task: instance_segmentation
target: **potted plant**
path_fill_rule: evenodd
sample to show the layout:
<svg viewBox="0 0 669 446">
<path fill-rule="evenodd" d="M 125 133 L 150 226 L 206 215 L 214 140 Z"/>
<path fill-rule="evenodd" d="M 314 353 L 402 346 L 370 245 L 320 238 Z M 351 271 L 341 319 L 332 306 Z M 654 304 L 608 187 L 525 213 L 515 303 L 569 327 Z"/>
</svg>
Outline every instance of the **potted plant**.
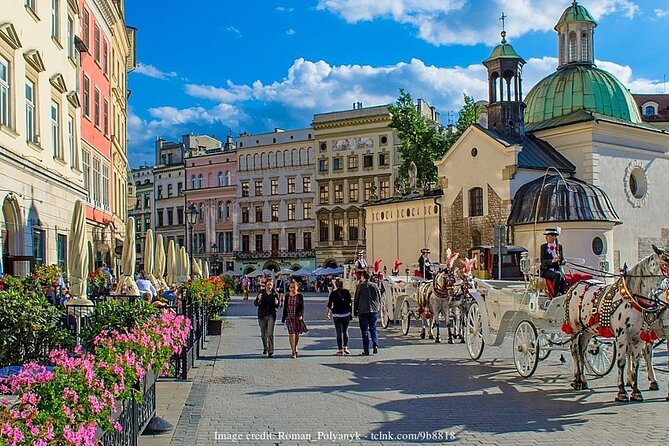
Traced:
<svg viewBox="0 0 669 446">
<path fill-rule="evenodd" d="M 188 281 L 184 286 L 184 291 L 193 299 L 201 305 L 206 304 L 208 315 L 207 333 L 210 335 L 221 335 L 222 321 L 219 314 L 228 307 L 230 302 L 230 290 L 232 290 L 234 285 L 234 280 L 229 276 L 212 276 L 208 278 L 199 277 Z"/>
</svg>

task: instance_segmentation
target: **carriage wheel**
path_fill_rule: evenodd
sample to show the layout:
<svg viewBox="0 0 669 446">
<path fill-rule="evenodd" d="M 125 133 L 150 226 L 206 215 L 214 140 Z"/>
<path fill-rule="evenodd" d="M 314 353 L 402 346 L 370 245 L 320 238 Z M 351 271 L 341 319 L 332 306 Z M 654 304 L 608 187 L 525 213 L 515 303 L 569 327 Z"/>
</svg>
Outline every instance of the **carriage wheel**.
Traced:
<svg viewBox="0 0 669 446">
<path fill-rule="evenodd" d="M 466 332 L 465 337 L 467 349 L 470 356 L 473 360 L 478 360 L 481 356 L 484 350 L 484 346 L 481 311 L 477 303 L 473 303 L 468 310 L 466 322 Z"/>
<path fill-rule="evenodd" d="M 525 378 L 532 376 L 536 369 L 538 362 L 538 356 L 539 350 L 537 340 L 537 330 L 532 322 L 524 320 L 518 326 L 515 332 L 513 344 L 513 350 L 514 362 L 519 375 Z"/>
<path fill-rule="evenodd" d="M 538 336 L 538 341 L 537 339 L 539 349 L 538 354 L 538 359 L 542 361 L 546 359 L 550 354 L 552 350 L 552 345 L 550 341 L 554 340 L 558 336 L 554 333 L 549 334 L 543 333 Z"/>
<path fill-rule="evenodd" d="M 616 346 L 613 339 L 603 338 L 596 336 L 590 339 L 585 352 L 585 363 L 588 370 L 599 377 L 607 375 L 612 369 L 615 363 L 616 353 Z"/>
<path fill-rule="evenodd" d="M 382 328 L 387 329 L 389 325 L 390 319 L 390 318 L 386 305 L 384 301 L 382 301 L 380 307 L 379 316 L 380 314 L 380 323 L 382 327 Z"/>
<path fill-rule="evenodd" d="M 402 334 L 407 335 L 409 331 L 411 314 L 409 310 L 409 303 L 405 300 L 402 304 L 400 314 L 401 319 L 402 323 Z"/>
</svg>

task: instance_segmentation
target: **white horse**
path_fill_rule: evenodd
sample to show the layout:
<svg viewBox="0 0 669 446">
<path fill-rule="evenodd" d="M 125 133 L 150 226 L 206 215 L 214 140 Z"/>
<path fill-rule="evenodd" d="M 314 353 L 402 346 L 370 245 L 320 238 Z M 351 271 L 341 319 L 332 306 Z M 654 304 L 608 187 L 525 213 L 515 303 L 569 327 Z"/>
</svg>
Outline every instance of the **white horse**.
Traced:
<svg viewBox="0 0 669 446">
<path fill-rule="evenodd" d="M 647 312 L 644 329 L 641 334 L 641 339 L 646 342 L 642 352 L 647 371 L 647 375 L 649 383 L 649 390 L 659 390 L 659 385 L 655 373 L 653 363 L 653 347 L 655 341 L 662 340 L 666 343 L 668 354 L 669 352 L 669 325 L 669 279 L 664 279 L 658 290 L 653 292 L 649 295 L 649 299 L 658 305 L 657 311 L 653 312 Z M 628 367 L 627 384 L 631 386 L 632 380 L 632 370 Z M 669 389 L 666 399 L 669 402 Z"/>
<path fill-rule="evenodd" d="M 442 314 L 449 328 L 448 331 L 449 337 L 447 342 L 453 344 L 453 336 L 450 326 L 451 312 L 454 302 L 456 279 L 453 266 L 455 261 L 458 257 L 460 253 L 452 253 L 449 247 L 446 252 L 445 264 L 445 269 L 437 273 L 433 278 L 432 282 L 428 282 L 426 286 L 419 288 L 419 304 L 423 310 L 421 317 L 423 325 L 420 338 L 425 339 L 425 330 L 426 324 L 429 328 L 429 338 L 435 340 L 435 343 L 441 343 L 439 319 Z M 433 333 L 436 326 L 436 334 Z"/>
<path fill-rule="evenodd" d="M 618 391 L 615 400 L 622 402 L 644 400 L 638 388 L 638 373 L 639 357 L 644 347 L 641 337 L 644 321 L 644 307 L 642 301 L 659 282 L 669 269 L 669 253 L 653 246 L 654 253 L 644 259 L 628 271 L 612 285 L 604 286 L 599 283 L 581 281 L 572 286 L 566 294 L 565 301 L 565 322 L 562 330 L 569 335 L 573 335 L 571 342 L 571 351 L 574 362 L 574 379 L 571 385 L 575 390 L 588 389 L 584 372 L 584 353 L 590 339 L 596 335 L 615 338 L 617 350 L 618 380 Z M 627 358 L 630 358 L 632 372 L 632 395 L 628 399 L 625 388 L 625 367 Z"/>
</svg>

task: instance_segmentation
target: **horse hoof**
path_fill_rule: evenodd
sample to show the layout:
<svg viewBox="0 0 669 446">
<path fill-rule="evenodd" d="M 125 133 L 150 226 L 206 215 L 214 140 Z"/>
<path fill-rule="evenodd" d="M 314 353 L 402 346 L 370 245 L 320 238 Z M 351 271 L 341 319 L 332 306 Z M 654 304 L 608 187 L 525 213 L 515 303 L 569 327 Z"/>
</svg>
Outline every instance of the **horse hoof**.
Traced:
<svg viewBox="0 0 669 446">
<path fill-rule="evenodd" d="M 644 399 L 643 398 L 641 394 L 642 393 L 635 394 L 633 393 L 630 398 L 630 401 L 637 402 L 643 402 Z"/>
<path fill-rule="evenodd" d="M 462 337 L 460 343 L 463 344 L 465 343 L 465 339 L 463 338 Z"/>
<path fill-rule="evenodd" d="M 669 395 L 667 395 L 666 400 L 667 401 L 669 401 Z"/>
<path fill-rule="evenodd" d="M 448 343 L 451 344 L 453 344 L 454 343 L 452 339 L 448 339 Z"/>
<path fill-rule="evenodd" d="M 439 339 L 438 337 L 434 339 L 434 342 L 437 343 L 441 343 L 440 337 Z"/>
<path fill-rule="evenodd" d="M 421 339 L 425 339 L 425 333 L 423 332 L 421 332 L 420 337 Z"/>
<path fill-rule="evenodd" d="M 429 338 L 431 340 L 435 339 L 433 335 L 430 335 Z"/>
<path fill-rule="evenodd" d="M 628 396 L 624 394 L 622 395 L 618 394 L 615 398 L 615 401 L 618 402 L 629 402 Z"/>
<path fill-rule="evenodd" d="M 589 387 L 587 383 L 588 382 L 583 382 L 581 386 L 581 390 L 585 390 L 589 389 Z"/>
<path fill-rule="evenodd" d="M 579 381 L 574 381 L 569 385 L 575 390 L 582 390 L 585 384 Z"/>
<path fill-rule="evenodd" d="M 654 390 L 659 390 L 659 383 L 658 385 L 657 381 L 654 381 L 649 384 L 649 389 L 647 390 L 656 391 Z"/>
</svg>

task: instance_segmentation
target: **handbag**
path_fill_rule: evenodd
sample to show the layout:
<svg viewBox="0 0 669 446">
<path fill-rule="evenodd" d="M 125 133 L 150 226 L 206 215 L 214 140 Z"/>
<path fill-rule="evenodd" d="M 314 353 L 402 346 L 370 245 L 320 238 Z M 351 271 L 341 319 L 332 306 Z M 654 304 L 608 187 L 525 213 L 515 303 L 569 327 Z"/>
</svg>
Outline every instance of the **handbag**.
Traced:
<svg viewBox="0 0 669 446">
<path fill-rule="evenodd" d="M 303 319 L 298 321 L 298 329 L 299 333 L 307 333 L 308 331 L 308 329 L 304 320 Z"/>
</svg>

